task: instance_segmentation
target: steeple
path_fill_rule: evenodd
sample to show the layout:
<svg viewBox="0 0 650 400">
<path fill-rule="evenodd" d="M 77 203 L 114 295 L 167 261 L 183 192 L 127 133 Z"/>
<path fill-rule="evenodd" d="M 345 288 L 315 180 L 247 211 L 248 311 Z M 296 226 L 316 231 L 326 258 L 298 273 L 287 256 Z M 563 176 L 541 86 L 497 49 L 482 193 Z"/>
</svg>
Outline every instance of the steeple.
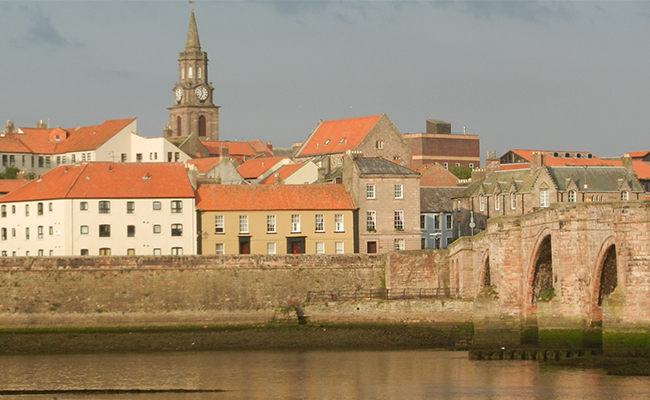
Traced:
<svg viewBox="0 0 650 400">
<path fill-rule="evenodd" d="M 186 52 L 200 51 L 200 44 L 197 27 L 194 13 L 192 10 L 190 21 L 187 38 L 185 49 Z"/>
</svg>

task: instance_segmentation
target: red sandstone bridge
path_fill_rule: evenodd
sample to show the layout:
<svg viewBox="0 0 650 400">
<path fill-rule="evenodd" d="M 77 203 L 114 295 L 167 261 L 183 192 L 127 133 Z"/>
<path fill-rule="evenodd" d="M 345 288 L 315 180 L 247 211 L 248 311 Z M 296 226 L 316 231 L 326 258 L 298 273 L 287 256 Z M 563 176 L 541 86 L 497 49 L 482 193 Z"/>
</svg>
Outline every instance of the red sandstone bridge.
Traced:
<svg viewBox="0 0 650 400">
<path fill-rule="evenodd" d="M 496 338 L 504 342 L 518 342 L 522 331 L 539 331 L 539 339 L 560 337 L 570 345 L 583 346 L 591 340 L 597 340 L 602 325 L 603 345 L 607 347 L 607 337 L 616 337 L 619 333 L 644 334 L 650 325 L 650 203 L 643 202 L 559 204 L 523 216 L 492 218 L 485 231 L 473 237 L 462 238 L 449 246 L 450 286 L 462 292 L 464 297 L 477 298 L 474 321 L 477 332 L 474 343 L 494 343 Z M 649 345 L 645 338 L 643 346 Z"/>
</svg>

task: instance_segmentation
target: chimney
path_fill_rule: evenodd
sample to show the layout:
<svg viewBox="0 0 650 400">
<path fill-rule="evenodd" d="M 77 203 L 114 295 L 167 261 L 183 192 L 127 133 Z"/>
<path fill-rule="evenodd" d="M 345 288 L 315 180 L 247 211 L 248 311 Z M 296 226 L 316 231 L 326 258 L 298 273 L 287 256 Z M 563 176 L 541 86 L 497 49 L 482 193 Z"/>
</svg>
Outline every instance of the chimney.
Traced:
<svg viewBox="0 0 650 400">
<path fill-rule="evenodd" d="M 226 146 L 224 145 L 220 147 L 220 158 L 229 158 L 229 148 Z"/>
<path fill-rule="evenodd" d="M 163 129 L 163 136 L 164 138 L 168 138 L 172 136 L 173 132 L 173 131 L 170 125 L 165 125 Z"/>
<path fill-rule="evenodd" d="M 273 146 L 270 141 L 268 141 L 265 143 L 268 148 L 272 151 L 273 150 Z"/>
<path fill-rule="evenodd" d="M 275 174 L 274 172 L 273 183 L 274 184 L 280 184 L 281 182 L 280 174 L 277 171 Z"/>
<path fill-rule="evenodd" d="M 623 156 L 622 161 L 622 165 L 627 171 L 629 173 L 634 175 L 635 173 L 633 166 L 632 160 L 628 152 Z"/>
<path fill-rule="evenodd" d="M 486 156 L 485 165 L 485 169 L 488 175 L 492 172 L 500 170 L 500 161 L 501 160 L 496 157 L 496 153 L 494 151 L 490 156 L 490 152 L 488 151 Z"/>
<path fill-rule="evenodd" d="M 537 171 L 539 169 L 545 166 L 545 160 L 546 154 L 542 152 L 533 152 L 531 156 L 531 172 L 533 173 Z"/>
<path fill-rule="evenodd" d="M 16 179 L 20 181 L 25 181 L 25 172 L 23 171 L 19 171 L 16 176 Z"/>
<path fill-rule="evenodd" d="M 47 128 L 47 125 L 44 120 L 40 119 L 38 123 L 36 123 L 35 128 L 39 128 L 42 129 Z"/>
<path fill-rule="evenodd" d="M 13 133 L 15 129 L 13 122 L 12 122 L 8 120 L 5 125 L 4 133 Z"/>
</svg>

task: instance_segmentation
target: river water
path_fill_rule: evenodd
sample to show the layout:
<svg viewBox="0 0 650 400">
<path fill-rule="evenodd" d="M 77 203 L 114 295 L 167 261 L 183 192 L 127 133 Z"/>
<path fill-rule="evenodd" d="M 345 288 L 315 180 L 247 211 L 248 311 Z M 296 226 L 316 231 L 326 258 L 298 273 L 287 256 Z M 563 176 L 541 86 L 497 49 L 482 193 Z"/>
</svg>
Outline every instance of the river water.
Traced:
<svg viewBox="0 0 650 400">
<path fill-rule="evenodd" d="M 650 377 L 609 377 L 600 370 L 589 370 L 554 367 L 532 361 L 470 361 L 466 352 L 423 350 L 398 350 L 394 351 L 246 351 L 137 354 L 0 356 L 0 390 L 148 389 L 218 389 L 224 392 L 202 393 L 161 393 L 79 394 L 61 393 L 18 395 L 1 395 L 0 399 L 30 400 L 35 399 L 132 399 L 136 400 L 311 399 L 585 399 L 593 400 L 650 399 Z"/>
</svg>

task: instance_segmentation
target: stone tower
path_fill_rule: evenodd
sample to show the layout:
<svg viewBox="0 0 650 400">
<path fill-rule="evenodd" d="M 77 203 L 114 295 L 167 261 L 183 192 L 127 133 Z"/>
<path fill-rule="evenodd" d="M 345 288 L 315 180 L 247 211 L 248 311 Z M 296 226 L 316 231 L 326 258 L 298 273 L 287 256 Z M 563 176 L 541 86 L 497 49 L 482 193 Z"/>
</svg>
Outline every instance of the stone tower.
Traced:
<svg viewBox="0 0 650 400">
<path fill-rule="evenodd" d="M 185 49 L 185 51 L 179 53 L 179 82 L 173 87 L 174 105 L 169 109 L 169 124 L 164 131 L 164 137 L 188 136 L 194 134 L 202 140 L 219 140 L 219 107 L 213 104 L 213 93 L 214 89 L 208 79 L 208 62 L 207 53 L 201 50 L 195 16 L 192 10 Z"/>
</svg>

